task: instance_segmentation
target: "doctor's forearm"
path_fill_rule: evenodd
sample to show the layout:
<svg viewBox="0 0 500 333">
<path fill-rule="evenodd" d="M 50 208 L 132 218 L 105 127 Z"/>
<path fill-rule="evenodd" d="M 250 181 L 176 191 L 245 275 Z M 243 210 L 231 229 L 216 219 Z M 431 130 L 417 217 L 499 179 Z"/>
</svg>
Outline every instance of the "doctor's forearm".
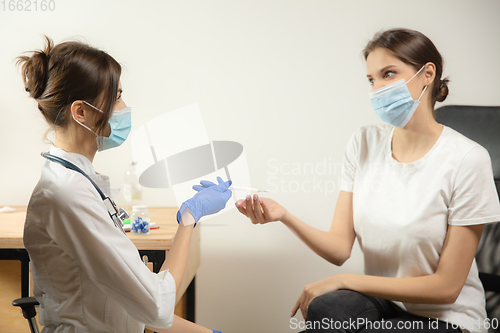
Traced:
<svg viewBox="0 0 500 333">
<path fill-rule="evenodd" d="M 168 252 L 166 260 L 161 269 L 162 270 L 170 269 L 169 270 L 174 279 L 176 284 L 176 291 L 178 292 L 186 267 L 189 254 L 190 243 L 193 231 L 194 220 L 191 214 L 184 214 L 181 221 L 171 247 Z"/>
</svg>

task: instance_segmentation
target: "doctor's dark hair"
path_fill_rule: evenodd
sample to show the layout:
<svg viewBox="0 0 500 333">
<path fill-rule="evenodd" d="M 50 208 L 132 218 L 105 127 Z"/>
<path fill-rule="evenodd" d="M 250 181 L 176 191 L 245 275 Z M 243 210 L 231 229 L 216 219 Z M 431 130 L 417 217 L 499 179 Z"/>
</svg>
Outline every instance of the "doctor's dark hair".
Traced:
<svg viewBox="0 0 500 333">
<path fill-rule="evenodd" d="M 118 62 L 105 52 L 80 42 L 74 41 L 64 42 L 54 46 L 53 41 L 45 35 L 45 49 L 37 50 L 17 58 L 17 65 L 22 67 L 22 75 L 25 88 L 29 95 L 36 100 L 39 109 L 49 124 L 63 129 L 68 125 L 71 115 L 67 112 L 74 101 L 80 100 L 85 101 L 95 106 L 105 113 L 97 119 L 95 133 L 102 133 L 113 111 L 117 96 L 121 71 L 121 67 Z"/>
<path fill-rule="evenodd" d="M 431 100 L 432 106 L 437 101 L 441 102 L 445 100 L 448 94 L 448 84 L 449 80 L 446 78 L 442 80 L 441 78 L 443 70 L 443 61 L 441 56 L 437 49 L 430 39 L 418 31 L 407 29 L 391 29 L 376 34 L 371 41 L 370 40 L 362 52 L 366 61 L 368 56 L 375 48 L 384 48 L 390 51 L 403 62 L 413 66 L 416 71 L 420 70 L 426 63 L 431 62 L 436 66 L 436 74 L 431 90 L 432 91 Z"/>
</svg>

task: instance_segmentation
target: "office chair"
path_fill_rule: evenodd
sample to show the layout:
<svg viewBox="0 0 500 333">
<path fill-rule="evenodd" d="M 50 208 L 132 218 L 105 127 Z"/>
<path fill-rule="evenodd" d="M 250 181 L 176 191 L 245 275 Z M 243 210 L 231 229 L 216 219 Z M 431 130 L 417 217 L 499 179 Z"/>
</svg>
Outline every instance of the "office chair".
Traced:
<svg viewBox="0 0 500 333">
<path fill-rule="evenodd" d="M 39 333 L 38 324 L 37 326 L 35 315 L 36 317 L 36 311 L 35 306 L 40 304 L 34 297 L 23 297 L 25 298 L 20 298 L 13 301 L 11 305 L 21 307 L 23 314 L 24 318 L 28 320 L 31 332 L 32 333 Z"/>
<path fill-rule="evenodd" d="M 435 110 L 435 115 L 437 122 L 450 127 L 486 148 L 489 153 L 491 159 L 494 177 L 497 193 L 500 198 L 500 106 L 464 106 L 447 105 Z M 500 223 L 485 225 L 482 237 L 476 255 L 476 259 L 478 266 L 480 279 L 486 292 L 486 307 L 489 319 L 500 319 Z M 500 332 L 499 330 L 490 329 L 490 332 Z"/>
</svg>

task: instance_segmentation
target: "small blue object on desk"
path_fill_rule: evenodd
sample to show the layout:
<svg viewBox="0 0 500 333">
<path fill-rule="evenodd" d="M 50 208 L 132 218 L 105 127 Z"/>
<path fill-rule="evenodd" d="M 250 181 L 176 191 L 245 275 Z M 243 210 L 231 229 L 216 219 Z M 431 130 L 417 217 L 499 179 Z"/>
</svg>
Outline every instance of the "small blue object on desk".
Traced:
<svg viewBox="0 0 500 333">
<path fill-rule="evenodd" d="M 147 234 L 145 233 L 149 233 L 149 229 L 148 227 L 149 223 L 146 221 L 141 218 L 143 217 L 138 217 L 133 221 L 131 221 L 132 223 L 131 231 L 133 232 Z"/>
</svg>

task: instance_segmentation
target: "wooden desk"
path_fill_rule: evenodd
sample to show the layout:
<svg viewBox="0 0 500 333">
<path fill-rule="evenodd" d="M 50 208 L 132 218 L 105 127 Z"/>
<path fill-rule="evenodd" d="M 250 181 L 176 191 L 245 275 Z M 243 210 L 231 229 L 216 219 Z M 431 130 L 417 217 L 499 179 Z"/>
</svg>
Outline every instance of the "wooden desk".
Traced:
<svg viewBox="0 0 500 333">
<path fill-rule="evenodd" d="M 149 235 L 145 236 L 127 234 L 142 255 L 148 255 L 149 261 L 153 261 L 153 271 L 158 272 L 171 246 L 178 225 L 176 219 L 177 208 L 165 207 L 151 207 L 149 210 L 151 218 L 151 222 L 155 222 L 160 228 L 151 230 Z M 29 290 L 29 258 L 23 244 L 23 231 L 26 214 L 26 206 L 17 206 L 16 212 L 8 213 L 0 213 L 0 260 L 20 260 L 22 264 L 21 273 L 22 293 L 22 297 L 28 296 Z M 195 228 L 192 237 L 190 249 L 190 253 L 184 277 L 177 295 L 177 302 L 187 290 L 187 319 L 194 322 L 194 279 L 197 270 L 200 264 L 200 232 L 199 228 Z M 131 212 L 131 207 L 125 207 L 130 214 Z"/>
</svg>

